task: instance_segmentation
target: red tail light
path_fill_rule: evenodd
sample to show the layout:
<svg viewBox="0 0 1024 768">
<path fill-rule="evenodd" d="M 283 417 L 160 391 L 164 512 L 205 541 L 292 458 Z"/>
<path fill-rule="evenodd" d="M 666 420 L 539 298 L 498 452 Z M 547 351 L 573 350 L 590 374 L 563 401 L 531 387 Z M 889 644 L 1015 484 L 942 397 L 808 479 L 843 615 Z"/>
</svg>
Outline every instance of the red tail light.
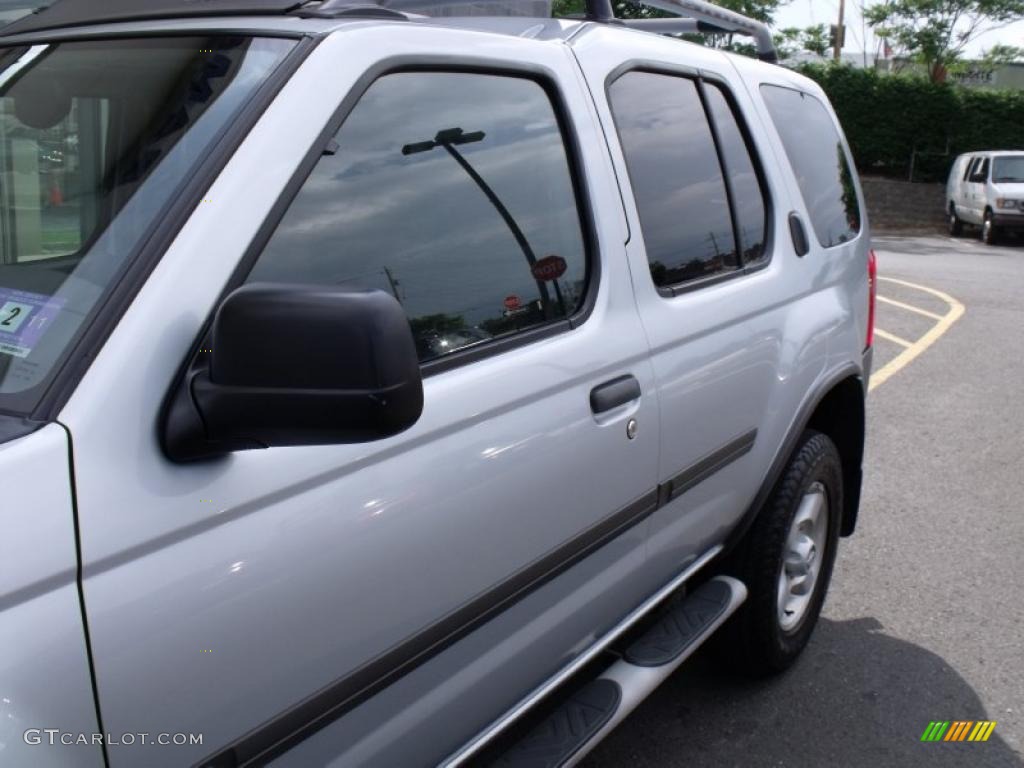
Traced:
<svg viewBox="0 0 1024 768">
<path fill-rule="evenodd" d="M 868 321 L 865 348 L 870 348 L 873 344 L 877 286 L 877 259 L 875 251 L 873 249 L 869 251 L 868 266 L 869 301 L 868 316 Z"/>
</svg>

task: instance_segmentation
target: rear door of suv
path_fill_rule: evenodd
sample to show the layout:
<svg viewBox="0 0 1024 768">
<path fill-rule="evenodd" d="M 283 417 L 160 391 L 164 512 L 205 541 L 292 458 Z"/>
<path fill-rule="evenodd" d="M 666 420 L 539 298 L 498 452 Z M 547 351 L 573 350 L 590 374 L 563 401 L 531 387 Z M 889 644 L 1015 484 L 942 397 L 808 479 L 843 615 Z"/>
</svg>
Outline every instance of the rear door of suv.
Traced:
<svg viewBox="0 0 1024 768">
<path fill-rule="evenodd" d="M 829 329 L 840 322 L 833 298 L 820 289 L 821 264 L 799 259 L 790 232 L 791 193 L 780 170 L 778 148 L 767 138 L 760 111 L 732 62 L 720 53 L 670 39 L 594 29 L 574 42 L 574 49 L 593 92 L 610 141 L 630 225 L 629 257 L 634 289 L 653 356 L 660 397 L 662 431 L 659 476 L 667 503 L 652 517 L 649 567 L 655 575 L 669 574 L 723 538 L 749 508 L 770 468 L 778 459 L 802 405 L 826 364 Z"/>
<path fill-rule="evenodd" d="M 343 754 L 352 765 L 420 765 L 438 761 L 567 662 L 656 587 L 643 577 L 646 519 L 656 503 L 659 421 L 652 369 L 623 254 L 625 224 L 597 121 L 568 52 L 562 45 L 416 25 L 361 26 L 329 37 L 315 49 L 227 164 L 98 355 L 61 416 L 73 435 L 77 501 L 82 535 L 83 587 L 104 729 L 117 733 L 202 733 L 202 744 L 111 746 L 111 765 L 182 765 L 203 759 L 226 765 L 300 745 L 292 760 L 314 765 Z M 162 455 L 158 439 L 162 403 L 187 359 L 205 349 L 201 331 L 223 294 L 242 282 L 255 280 L 339 284 L 390 291 L 407 310 L 423 363 L 426 403 L 419 423 L 399 436 L 370 444 L 250 451 L 203 462 L 176 465 Z"/>
</svg>

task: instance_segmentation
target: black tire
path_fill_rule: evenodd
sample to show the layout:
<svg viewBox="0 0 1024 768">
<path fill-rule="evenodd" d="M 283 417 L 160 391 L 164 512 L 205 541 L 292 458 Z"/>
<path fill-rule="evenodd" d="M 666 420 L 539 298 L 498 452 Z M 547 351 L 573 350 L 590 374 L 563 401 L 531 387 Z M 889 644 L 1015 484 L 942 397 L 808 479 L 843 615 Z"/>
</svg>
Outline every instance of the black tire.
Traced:
<svg viewBox="0 0 1024 768">
<path fill-rule="evenodd" d="M 956 212 L 955 206 L 951 204 L 949 210 L 948 230 L 951 237 L 957 238 L 963 236 L 963 222 L 959 217 Z"/>
<path fill-rule="evenodd" d="M 982 240 L 987 245 L 998 245 L 1001 233 L 994 223 L 992 211 L 985 211 L 984 222 L 982 229 Z"/>
<path fill-rule="evenodd" d="M 727 666 L 757 678 L 780 673 L 794 663 L 808 642 L 821 611 L 830 581 L 837 550 L 843 495 L 842 466 L 837 449 L 828 436 L 810 430 L 805 433 L 774 489 L 752 526 L 725 565 L 724 572 L 733 574 L 745 583 L 749 591 L 747 600 L 722 629 L 718 641 L 719 657 Z M 789 630 L 783 629 L 779 606 L 779 584 L 788 535 L 799 506 L 810 488 L 815 482 L 824 486 L 828 507 L 826 545 L 809 601 L 798 624 Z"/>
</svg>

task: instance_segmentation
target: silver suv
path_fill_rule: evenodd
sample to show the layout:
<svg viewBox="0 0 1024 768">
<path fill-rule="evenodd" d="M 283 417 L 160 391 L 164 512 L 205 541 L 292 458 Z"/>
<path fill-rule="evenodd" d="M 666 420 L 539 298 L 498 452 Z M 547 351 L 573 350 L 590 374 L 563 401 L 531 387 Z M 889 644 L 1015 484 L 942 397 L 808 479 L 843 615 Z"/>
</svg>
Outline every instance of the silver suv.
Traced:
<svg viewBox="0 0 1024 768">
<path fill-rule="evenodd" d="M 621 24 L 596 0 L 583 19 L 430 17 L 429 1 L 366 5 L 288 0 L 62 0 L 3 29 L 0 51 L 0 737 L 5 766 L 572 765 L 711 635 L 730 664 L 760 675 L 787 669 L 804 649 L 823 605 L 840 537 L 853 533 L 858 511 L 874 306 L 874 263 L 860 187 L 834 112 L 815 83 L 782 68 L 651 33 L 717 29 L 753 35 L 762 59 L 774 58 L 767 28 L 703 2 L 657 0 L 681 18 Z"/>
<path fill-rule="evenodd" d="M 1024 232 L 1024 152 L 976 152 L 960 155 L 954 162 L 947 184 L 946 200 L 950 234 L 955 237 L 962 236 L 965 223 L 980 226 L 982 240 L 987 244 L 997 244 L 1005 232 Z"/>
</svg>

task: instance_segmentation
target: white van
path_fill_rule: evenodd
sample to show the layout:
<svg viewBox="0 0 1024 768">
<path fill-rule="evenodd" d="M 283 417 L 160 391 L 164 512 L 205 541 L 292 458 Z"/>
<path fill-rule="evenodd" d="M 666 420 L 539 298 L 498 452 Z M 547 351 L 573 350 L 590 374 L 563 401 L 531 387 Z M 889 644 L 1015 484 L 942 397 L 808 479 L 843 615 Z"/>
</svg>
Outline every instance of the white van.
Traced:
<svg viewBox="0 0 1024 768">
<path fill-rule="evenodd" d="M 946 202 L 950 234 L 955 237 L 962 236 L 964 222 L 980 226 L 983 242 L 992 245 L 998 242 L 1002 234 L 1010 230 L 1024 231 L 1024 151 L 990 151 L 962 154 L 954 162 L 947 185 Z"/>
</svg>

